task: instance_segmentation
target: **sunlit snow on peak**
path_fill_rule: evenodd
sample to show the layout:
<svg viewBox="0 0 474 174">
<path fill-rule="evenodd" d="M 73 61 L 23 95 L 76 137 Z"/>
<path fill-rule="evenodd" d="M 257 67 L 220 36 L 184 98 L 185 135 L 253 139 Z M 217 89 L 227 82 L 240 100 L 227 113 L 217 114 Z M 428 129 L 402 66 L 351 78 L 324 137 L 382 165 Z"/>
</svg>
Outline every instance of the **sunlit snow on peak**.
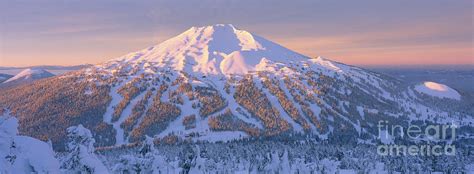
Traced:
<svg viewBox="0 0 474 174">
<path fill-rule="evenodd" d="M 215 25 L 200 27 L 192 27 L 181 34 L 162 43 L 152 47 L 112 60 L 108 64 L 118 63 L 137 64 L 144 62 L 153 62 L 154 66 L 173 69 L 179 71 L 184 71 L 190 73 L 198 73 L 212 75 L 246 74 L 250 71 L 255 71 L 259 63 L 265 58 L 272 62 L 288 64 L 292 62 L 296 63 L 304 60 L 308 60 L 308 57 L 304 56 L 263 38 L 246 31 L 237 29 L 232 24 L 219 24 Z"/>
</svg>

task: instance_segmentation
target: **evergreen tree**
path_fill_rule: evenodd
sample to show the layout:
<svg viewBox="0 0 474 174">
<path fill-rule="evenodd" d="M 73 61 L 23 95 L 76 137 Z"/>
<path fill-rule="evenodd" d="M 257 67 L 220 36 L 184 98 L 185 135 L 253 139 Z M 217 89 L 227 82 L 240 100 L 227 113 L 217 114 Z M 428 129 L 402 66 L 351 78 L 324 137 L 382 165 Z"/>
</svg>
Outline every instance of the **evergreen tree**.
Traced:
<svg viewBox="0 0 474 174">
<path fill-rule="evenodd" d="M 141 145 L 135 153 L 137 154 L 127 155 L 122 155 L 120 158 L 120 163 L 115 166 L 114 171 L 118 173 L 136 174 L 145 173 L 154 173 L 156 167 L 153 164 L 155 159 L 158 155 L 156 152 L 155 146 L 154 145 L 153 138 L 146 136 L 144 141 L 143 141 Z"/>
<path fill-rule="evenodd" d="M 68 153 L 64 161 L 63 160 L 62 168 L 67 170 L 72 173 L 108 173 L 107 169 L 97 157 L 94 153 L 95 149 L 93 145 L 94 145 L 95 141 L 90 131 L 81 125 L 76 126 L 68 127 L 67 132 L 68 142 L 66 146 L 66 149 Z"/>
</svg>

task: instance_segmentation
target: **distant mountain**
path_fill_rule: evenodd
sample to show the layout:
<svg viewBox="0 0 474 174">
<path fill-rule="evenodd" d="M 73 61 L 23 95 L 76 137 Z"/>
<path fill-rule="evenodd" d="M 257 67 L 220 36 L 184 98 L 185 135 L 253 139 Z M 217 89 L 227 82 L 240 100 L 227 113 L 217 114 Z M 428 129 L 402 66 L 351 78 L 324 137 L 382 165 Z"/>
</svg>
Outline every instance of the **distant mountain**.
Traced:
<svg viewBox="0 0 474 174">
<path fill-rule="evenodd" d="M 0 65 L 0 70 L 4 70 L 21 69 L 37 69 L 54 70 L 78 70 L 84 68 L 86 68 L 92 66 L 91 64 L 85 64 L 83 65 L 77 65 L 69 66 L 51 65 L 42 65 L 36 66 L 18 67 L 1 67 Z"/>
<path fill-rule="evenodd" d="M 86 64 L 85 65 L 65 66 L 59 66 L 49 65 L 39 66 L 19 67 L 0 67 L 0 74 L 4 74 L 15 75 L 19 73 L 24 70 L 29 69 L 42 69 L 47 71 L 51 73 L 56 75 L 60 75 L 73 71 L 75 71 L 92 66 L 93 65 Z"/>
<path fill-rule="evenodd" d="M 421 93 L 412 85 L 407 85 L 394 78 L 320 57 L 311 58 L 295 52 L 263 38 L 230 25 L 213 25 L 202 27 L 193 27 L 181 34 L 162 43 L 106 62 L 73 72 L 0 92 L 0 106 L 9 109 L 20 121 L 20 132 L 43 140 L 50 139 L 56 149 L 64 148 L 66 128 L 80 124 L 91 130 L 97 142 L 95 146 L 113 146 L 137 142 L 148 136 L 167 141 L 207 141 L 211 142 L 247 139 L 289 140 L 302 139 L 323 140 L 332 144 L 375 144 L 380 142 L 378 124 L 382 121 L 403 125 L 437 123 L 457 123 L 461 128 L 457 135 L 474 135 L 472 126 L 474 122 L 472 106 L 466 105 L 464 96 L 454 99 L 435 97 Z"/>
<path fill-rule="evenodd" d="M 5 86 L 10 86 L 23 84 L 33 82 L 37 80 L 55 76 L 54 75 L 54 74 L 42 69 L 26 69 L 5 81 L 0 85 Z"/>
<path fill-rule="evenodd" d="M 13 77 L 13 75 L 5 74 L 0 74 L 0 83 L 1 83 L 7 80 L 12 77 Z"/>
</svg>

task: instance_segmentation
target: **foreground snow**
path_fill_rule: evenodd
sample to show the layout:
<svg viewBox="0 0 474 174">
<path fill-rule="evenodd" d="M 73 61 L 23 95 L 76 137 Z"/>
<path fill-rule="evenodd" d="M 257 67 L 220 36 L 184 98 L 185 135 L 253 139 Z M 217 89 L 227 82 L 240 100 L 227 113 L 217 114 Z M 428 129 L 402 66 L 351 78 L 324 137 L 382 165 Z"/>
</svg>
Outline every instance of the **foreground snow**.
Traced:
<svg viewBox="0 0 474 174">
<path fill-rule="evenodd" d="M 18 119 L 11 117 L 7 113 L 0 117 L 0 173 L 49 173 L 59 173 L 59 162 L 54 156 L 55 154 L 52 149 L 51 146 L 44 142 L 30 137 L 22 136 L 18 136 Z"/>
<path fill-rule="evenodd" d="M 153 139 L 147 136 L 145 141 L 134 146 L 106 149 L 97 153 L 93 146 L 94 140 L 90 131 L 80 125 L 68 128 L 68 137 L 69 141 L 67 151 L 58 155 L 62 164 L 61 168 L 50 145 L 30 137 L 17 136 L 18 121 L 6 114 L 0 117 L 0 158 L 0 173 L 53 173 L 92 173 L 96 174 L 119 173 L 128 173 L 132 174 L 139 173 L 372 173 L 413 172 L 417 173 L 434 172 L 472 172 L 472 165 L 473 159 L 461 157 L 444 157 L 439 160 L 420 160 L 415 157 L 401 157 L 409 163 L 399 163 L 400 158 L 382 158 L 375 153 L 375 147 L 360 145 L 352 147 L 326 145 L 306 140 L 291 140 L 291 142 L 263 141 L 247 141 L 223 143 L 185 144 L 163 144 L 156 146 Z M 447 167 L 440 167 L 442 162 Z"/>
<path fill-rule="evenodd" d="M 415 86 L 415 90 L 422 93 L 432 96 L 442 98 L 447 98 L 451 99 L 460 100 L 461 96 L 457 91 L 443 84 L 432 82 L 427 81 L 422 84 Z"/>
</svg>

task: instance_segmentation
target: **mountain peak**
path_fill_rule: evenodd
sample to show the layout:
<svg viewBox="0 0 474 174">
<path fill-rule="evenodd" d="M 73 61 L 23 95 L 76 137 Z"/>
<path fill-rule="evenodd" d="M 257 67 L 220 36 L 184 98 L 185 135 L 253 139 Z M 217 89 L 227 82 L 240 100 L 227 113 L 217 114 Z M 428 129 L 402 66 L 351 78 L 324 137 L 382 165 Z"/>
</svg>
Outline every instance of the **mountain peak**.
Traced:
<svg viewBox="0 0 474 174">
<path fill-rule="evenodd" d="M 221 30 L 230 32 L 234 32 L 234 31 L 239 29 L 235 28 L 233 24 L 213 24 L 215 25 L 198 26 L 194 26 L 185 31 L 184 33 L 193 32 L 199 29 L 210 30 Z"/>
<path fill-rule="evenodd" d="M 233 24 L 215 24 L 211 25 L 205 26 L 202 27 L 209 28 L 215 28 L 213 29 L 218 28 L 223 28 L 233 30 L 237 30 L 234 26 Z M 197 28 L 199 28 L 198 26 Z"/>
<path fill-rule="evenodd" d="M 185 71 L 189 73 L 198 73 L 212 75 L 246 74 L 250 71 L 256 71 L 260 62 L 266 63 L 270 62 L 287 64 L 291 62 L 295 62 L 308 59 L 307 57 L 290 50 L 270 41 L 244 30 L 240 30 L 236 28 L 231 24 L 218 24 L 214 25 L 199 27 L 192 27 L 179 35 L 168 40 L 162 43 L 140 51 L 129 54 L 107 63 L 122 62 L 126 62 L 134 64 L 142 62 L 152 62 L 156 67 L 169 68 L 179 71 Z"/>
<path fill-rule="evenodd" d="M 212 25 L 200 27 L 193 27 L 189 29 L 182 34 L 185 38 L 178 37 L 178 39 L 187 39 L 191 40 L 204 41 L 200 44 L 208 44 L 212 54 L 213 51 L 222 52 L 228 54 L 234 51 L 239 50 L 255 50 L 264 49 L 260 43 L 254 38 L 254 35 L 249 32 L 242 30 L 237 29 L 231 24 L 215 24 L 217 25 Z"/>
</svg>

